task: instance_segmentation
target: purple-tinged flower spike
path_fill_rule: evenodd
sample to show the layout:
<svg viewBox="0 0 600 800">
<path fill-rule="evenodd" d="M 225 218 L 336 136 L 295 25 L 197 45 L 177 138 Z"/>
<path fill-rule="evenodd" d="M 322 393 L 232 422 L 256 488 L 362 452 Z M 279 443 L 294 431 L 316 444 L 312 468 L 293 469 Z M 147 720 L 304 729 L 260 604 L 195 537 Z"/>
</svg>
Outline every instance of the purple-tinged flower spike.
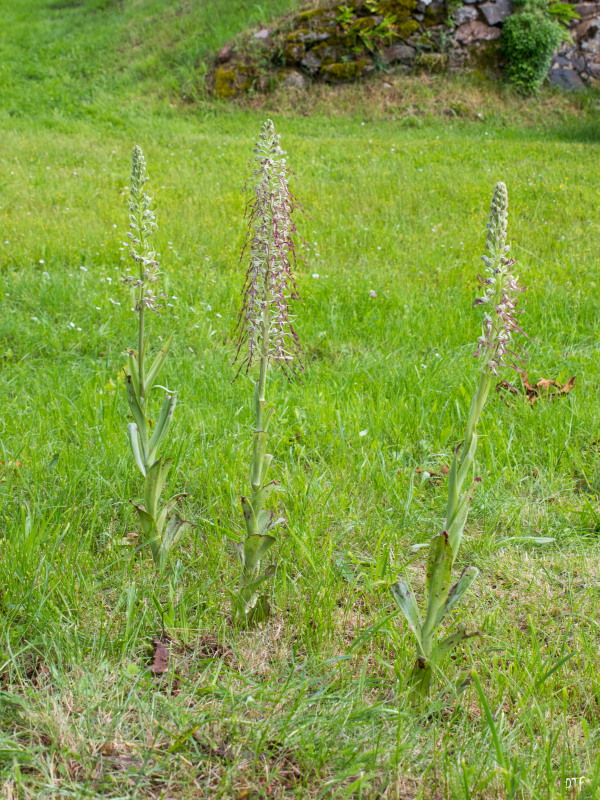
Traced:
<svg viewBox="0 0 600 800">
<path fill-rule="evenodd" d="M 264 123 L 254 150 L 254 195 L 248 206 L 248 231 L 244 252 L 249 249 L 250 261 L 246 275 L 243 306 L 238 323 L 238 345 L 236 360 L 240 359 L 240 369 L 249 369 L 257 359 L 266 359 L 279 364 L 288 377 L 298 376 L 303 370 L 300 343 L 292 322 L 289 306 L 290 301 L 299 299 L 292 269 L 296 262 L 296 228 L 292 218 L 293 213 L 300 205 L 289 189 L 288 176 L 293 174 L 288 166 L 272 121 L 268 120 Z"/>
<path fill-rule="evenodd" d="M 391 588 L 392 595 L 415 635 L 417 647 L 417 658 L 409 682 L 413 699 L 418 701 L 428 693 L 433 676 L 441 660 L 449 655 L 456 645 L 478 633 L 468 632 L 463 624 L 452 634 L 439 639 L 438 632 L 444 617 L 455 606 L 477 577 L 478 571 L 474 566 L 466 567 L 456 583 L 452 584 L 452 572 L 464 533 L 472 497 L 481 478 L 474 476 L 474 461 L 478 440 L 477 427 L 497 370 L 504 365 L 519 369 L 514 360 L 521 357 L 509 349 L 513 334 L 521 331 L 516 321 L 516 294 L 524 290 L 510 271 L 514 262 L 506 256 L 510 248 L 506 245 L 508 200 L 506 186 L 499 182 L 494 189 L 487 228 L 486 247 L 488 254 L 483 259 L 487 274 L 479 279 L 485 293 L 473 305 L 489 305 L 476 355 L 483 355 L 484 363 L 468 414 L 464 439 L 454 455 L 449 473 L 445 524 L 442 532 L 432 537 L 426 569 L 426 607 L 424 618 L 416 602 L 415 595 L 406 579 L 401 577 Z"/>
<path fill-rule="evenodd" d="M 296 263 L 296 229 L 291 216 L 300 205 L 289 189 L 287 177 L 291 174 L 272 122 L 268 119 L 263 125 L 254 153 L 254 193 L 247 210 L 249 220 L 246 244 L 242 255 L 249 249 L 250 262 L 247 270 L 243 294 L 243 305 L 238 322 L 238 346 L 235 360 L 240 362 L 239 370 L 248 370 L 256 361 L 260 365 L 255 383 L 255 414 L 254 441 L 250 472 L 250 494 L 241 498 L 246 531 L 245 541 L 240 544 L 241 578 L 237 592 L 233 593 L 234 616 L 242 625 L 260 624 L 271 611 L 267 597 L 258 588 L 272 573 L 272 568 L 263 569 L 261 562 L 276 540 L 272 533 L 284 520 L 265 507 L 270 494 L 282 488 L 279 481 L 269 479 L 268 473 L 273 457 L 267 450 L 268 428 L 274 410 L 266 407 L 267 374 L 270 363 L 279 364 L 288 378 L 298 377 L 303 371 L 300 344 L 292 323 L 293 318 L 289 310 L 289 302 L 299 298 L 291 267 Z"/>
<path fill-rule="evenodd" d="M 160 305 L 157 301 L 161 295 L 156 295 L 149 286 L 159 280 L 159 264 L 149 242 L 157 226 L 155 210 L 151 207 L 152 197 L 146 192 L 146 185 L 149 180 L 144 156 L 140 146 L 134 146 L 132 154 L 132 165 L 129 210 L 130 229 L 127 234 L 131 244 L 130 255 L 138 265 L 138 276 L 127 275 L 122 281 L 134 290 L 136 311 L 145 308 L 157 311 Z"/>
<path fill-rule="evenodd" d="M 521 373 L 522 371 L 516 362 L 524 359 L 521 348 L 514 350 L 510 349 L 514 332 L 524 334 L 517 322 L 517 315 L 522 312 L 516 309 L 517 295 L 525 290 L 511 271 L 515 259 L 506 258 L 510 248 L 506 243 L 508 214 L 508 196 L 505 184 L 499 181 L 494 188 L 487 227 L 486 248 L 489 255 L 481 256 L 486 268 L 484 276 L 478 276 L 480 285 L 484 290 L 483 295 L 475 300 L 474 306 L 486 305 L 491 306 L 484 319 L 482 336 L 478 340 L 478 345 L 475 357 L 481 356 L 486 359 L 486 366 L 492 374 L 497 375 L 500 367 L 510 367 Z"/>
</svg>

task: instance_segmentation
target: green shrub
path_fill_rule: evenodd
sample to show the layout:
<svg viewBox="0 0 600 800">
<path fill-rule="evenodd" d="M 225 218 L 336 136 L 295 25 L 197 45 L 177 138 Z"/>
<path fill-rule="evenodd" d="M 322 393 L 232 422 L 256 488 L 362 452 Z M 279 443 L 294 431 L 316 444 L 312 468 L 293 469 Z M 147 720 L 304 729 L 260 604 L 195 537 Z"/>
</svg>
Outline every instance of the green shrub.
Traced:
<svg viewBox="0 0 600 800">
<path fill-rule="evenodd" d="M 540 3 L 534 1 L 524 5 L 523 10 L 512 15 L 504 22 L 502 38 L 502 50 L 507 60 L 505 71 L 509 82 L 516 90 L 527 94 L 535 92 L 544 80 L 550 65 L 553 54 L 568 34 L 557 20 L 550 17 L 545 3 L 543 11 Z"/>
</svg>

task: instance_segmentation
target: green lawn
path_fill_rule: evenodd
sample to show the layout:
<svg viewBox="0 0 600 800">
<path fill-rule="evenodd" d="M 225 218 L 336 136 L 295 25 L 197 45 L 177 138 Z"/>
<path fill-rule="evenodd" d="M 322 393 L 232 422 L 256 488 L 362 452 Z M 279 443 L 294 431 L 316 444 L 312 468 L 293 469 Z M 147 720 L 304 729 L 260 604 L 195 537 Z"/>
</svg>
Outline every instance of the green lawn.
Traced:
<svg viewBox="0 0 600 800">
<path fill-rule="evenodd" d="M 355 108 L 336 115 L 320 96 L 319 114 L 294 115 L 294 100 L 255 100 L 243 107 L 214 104 L 201 88 L 202 60 L 241 29 L 294 6 L 293 2 L 132 2 L 0 1 L 0 409 L 0 798 L 33 798 L 383 798 L 387 800 L 600 797 L 599 651 L 600 449 L 598 272 L 600 132 L 593 97 L 565 101 L 548 92 L 532 102 L 538 116 L 523 126 L 513 112 L 522 102 L 480 85 L 444 79 L 414 92 L 488 92 L 485 120 L 468 121 L 427 113 L 409 118 L 370 111 L 361 88 Z M 240 574 L 234 543 L 244 538 L 239 496 L 246 490 L 251 441 L 252 384 L 231 367 L 243 276 L 244 182 L 265 107 L 274 119 L 298 179 L 293 187 L 309 215 L 297 225 L 310 246 L 298 271 L 297 327 L 306 352 L 307 374 L 302 386 L 272 380 L 274 474 L 286 487 L 278 502 L 287 522 L 273 555 L 277 572 L 268 585 L 275 614 L 262 630 L 240 631 L 230 626 L 228 593 Z M 411 708 L 404 683 L 414 657 L 412 638 L 387 589 L 404 568 L 419 585 L 425 557 L 409 550 L 442 529 L 446 487 L 442 473 L 461 437 L 479 366 L 472 358 L 482 318 L 472 307 L 491 191 L 496 180 L 505 180 L 510 196 L 509 237 L 526 292 L 522 302 L 530 378 L 577 379 L 570 395 L 531 404 L 495 393 L 484 412 L 476 467 L 481 478 L 458 561 L 479 566 L 480 575 L 457 616 L 483 634 L 458 651 L 425 709 Z M 163 379 L 180 397 L 174 424 L 172 489 L 189 493 L 184 512 L 197 526 L 177 552 L 174 642 L 166 675 L 151 675 L 152 639 L 163 631 L 153 598 L 169 599 L 140 537 L 132 506 L 142 487 L 126 439 L 125 349 L 135 345 L 135 318 L 120 277 L 129 266 L 124 246 L 131 147 L 144 148 L 159 216 L 158 240 L 168 306 L 151 322 L 154 340 L 174 329 L 177 338 Z M 451 685 L 469 667 L 478 671 L 493 718 L 494 732 L 472 684 L 457 699 Z M 587 779 L 577 796 L 566 782 L 577 775 Z"/>
</svg>

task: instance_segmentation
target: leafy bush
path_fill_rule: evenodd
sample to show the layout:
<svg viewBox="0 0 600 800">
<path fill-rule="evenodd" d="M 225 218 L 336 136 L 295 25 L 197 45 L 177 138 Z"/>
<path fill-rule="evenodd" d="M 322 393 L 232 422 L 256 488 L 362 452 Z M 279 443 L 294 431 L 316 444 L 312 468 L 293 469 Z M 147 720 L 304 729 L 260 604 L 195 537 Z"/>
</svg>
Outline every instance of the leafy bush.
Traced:
<svg viewBox="0 0 600 800">
<path fill-rule="evenodd" d="M 502 38 L 502 50 L 507 60 L 506 72 L 509 83 L 520 92 L 527 94 L 533 93 L 539 88 L 547 73 L 553 54 L 568 34 L 557 19 L 550 16 L 547 3 L 536 0 L 530 0 L 522 5 L 522 10 L 518 10 L 504 22 Z"/>
</svg>

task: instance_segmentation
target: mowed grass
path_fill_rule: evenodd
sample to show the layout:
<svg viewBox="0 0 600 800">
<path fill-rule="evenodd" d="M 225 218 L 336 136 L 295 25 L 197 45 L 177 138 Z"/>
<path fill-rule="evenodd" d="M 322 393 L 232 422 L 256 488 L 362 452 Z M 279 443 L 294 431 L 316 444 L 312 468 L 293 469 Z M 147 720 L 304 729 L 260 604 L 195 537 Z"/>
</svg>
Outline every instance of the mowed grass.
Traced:
<svg viewBox="0 0 600 800">
<path fill-rule="evenodd" d="M 0 797 L 5 798 L 467 798 L 566 798 L 574 795 L 566 779 L 585 777 L 578 797 L 595 798 L 600 786 L 598 613 L 600 510 L 598 263 L 600 185 L 596 174 L 600 137 L 589 119 L 572 117 L 538 128 L 430 119 L 413 128 L 401 120 L 371 118 L 363 106 L 340 117 L 274 115 L 308 216 L 297 223 L 310 247 L 298 269 L 297 326 L 306 352 L 307 372 L 303 385 L 272 379 L 274 476 L 286 487 L 276 502 L 287 521 L 273 554 L 277 572 L 269 584 L 274 614 L 262 630 L 244 632 L 230 627 L 228 593 L 240 573 L 234 544 L 244 537 L 238 497 L 247 490 L 252 418 L 252 384 L 231 367 L 244 266 L 237 263 L 244 238 L 244 182 L 263 112 L 209 105 L 182 110 L 151 92 L 145 108 L 133 65 L 118 84 L 110 64 L 105 95 L 90 114 L 41 101 L 3 118 L 0 160 L 1 369 L 0 598 Z M 479 484 L 459 561 L 481 569 L 459 619 L 480 632 L 446 667 L 426 708 L 409 707 L 405 682 L 414 658 L 413 642 L 387 588 L 406 569 L 418 585 L 425 557 L 410 546 L 427 541 L 442 526 L 446 487 L 443 472 L 460 440 L 479 365 L 472 358 L 481 315 L 472 307 L 491 189 L 501 178 L 510 192 L 510 240 L 527 293 L 521 298 L 530 378 L 577 379 L 569 395 L 529 405 L 524 399 L 495 393 L 485 410 L 477 459 Z M 171 454 L 176 460 L 169 487 L 187 492 L 186 517 L 197 523 L 172 564 L 174 620 L 161 620 L 155 602 L 169 603 L 168 581 L 156 578 L 130 503 L 142 488 L 127 445 L 123 351 L 135 344 L 135 318 L 120 278 L 130 268 L 124 247 L 130 151 L 135 142 L 146 152 L 158 212 L 166 307 L 152 322 L 152 340 L 176 331 L 163 385 L 179 392 Z M 20 24 L 42 25 L 70 14 L 85 27 L 83 54 L 120 14 L 141 15 L 141 6 L 57 9 L 27 2 Z M 173 640 L 166 674 L 150 673 L 153 640 L 164 627 Z M 241 4 L 219 20 L 228 35 L 263 13 Z M 458 697 L 453 686 L 476 668 L 488 707 L 470 684 Z"/>
</svg>

